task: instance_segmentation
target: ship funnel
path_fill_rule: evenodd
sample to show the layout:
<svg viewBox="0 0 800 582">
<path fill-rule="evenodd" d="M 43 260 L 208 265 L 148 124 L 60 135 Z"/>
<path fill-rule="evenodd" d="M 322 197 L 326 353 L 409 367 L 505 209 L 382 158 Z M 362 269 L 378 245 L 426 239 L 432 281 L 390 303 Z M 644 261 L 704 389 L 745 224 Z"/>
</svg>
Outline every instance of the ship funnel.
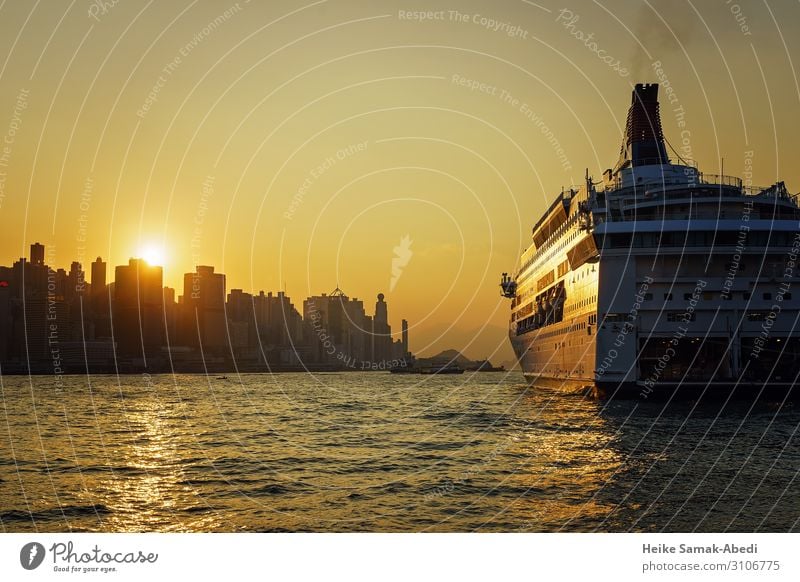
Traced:
<svg viewBox="0 0 800 582">
<path fill-rule="evenodd" d="M 632 166 L 638 166 L 669 163 L 665 146 L 660 117 L 658 97 L 658 84 L 636 84 L 632 96 L 632 100 L 627 117 L 625 134 L 621 150 L 619 167 L 624 166 L 626 161 L 630 161 Z"/>
</svg>

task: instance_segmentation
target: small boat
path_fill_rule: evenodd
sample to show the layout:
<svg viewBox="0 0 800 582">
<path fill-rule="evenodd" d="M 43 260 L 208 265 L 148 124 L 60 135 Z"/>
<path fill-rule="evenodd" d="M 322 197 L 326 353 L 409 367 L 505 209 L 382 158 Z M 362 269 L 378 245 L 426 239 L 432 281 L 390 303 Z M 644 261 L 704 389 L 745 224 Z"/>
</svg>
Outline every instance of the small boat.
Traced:
<svg viewBox="0 0 800 582">
<path fill-rule="evenodd" d="M 227 380 L 228 378 L 229 377 L 222 375 L 224 376 L 217 376 L 216 379 L 219 380 Z"/>
<path fill-rule="evenodd" d="M 388 371 L 393 374 L 422 374 L 426 375 L 447 374 L 463 374 L 465 370 L 456 364 L 449 363 L 445 364 L 431 364 L 420 366 L 405 366 L 407 367 L 395 366 Z"/>
<path fill-rule="evenodd" d="M 420 374 L 463 374 L 465 370 L 456 364 L 449 363 L 442 365 L 432 365 L 420 368 Z"/>
</svg>

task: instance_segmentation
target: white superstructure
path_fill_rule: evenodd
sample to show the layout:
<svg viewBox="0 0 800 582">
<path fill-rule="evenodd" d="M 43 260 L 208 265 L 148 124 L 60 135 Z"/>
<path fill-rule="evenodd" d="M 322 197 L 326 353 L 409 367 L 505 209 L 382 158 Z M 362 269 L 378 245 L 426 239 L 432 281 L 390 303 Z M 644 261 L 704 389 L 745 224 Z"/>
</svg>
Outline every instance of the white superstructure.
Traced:
<svg viewBox="0 0 800 582">
<path fill-rule="evenodd" d="M 562 191 L 533 228 L 531 246 L 523 253 L 514 276 L 503 276 L 503 293 L 511 299 L 510 339 L 526 376 L 532 382 L 568 388 L 584 387 L 599 395 L 627 394 L 643 397 L 671 395 L 675 391 L 758 393 L 764 388 L 784 390 L 797 382 L 800 369 L 800 338 L 797 334 L 800 314 L 800 208 L 781 182 L 767 188 L 746 188 L 738 178 L 704 174 L 690 163 L 672 164 L 667 156 L 658 109 L 657 84 L 635 86 L 619 162 L 596 183 L 587 175 L 584 185 Z"/>
</svg>

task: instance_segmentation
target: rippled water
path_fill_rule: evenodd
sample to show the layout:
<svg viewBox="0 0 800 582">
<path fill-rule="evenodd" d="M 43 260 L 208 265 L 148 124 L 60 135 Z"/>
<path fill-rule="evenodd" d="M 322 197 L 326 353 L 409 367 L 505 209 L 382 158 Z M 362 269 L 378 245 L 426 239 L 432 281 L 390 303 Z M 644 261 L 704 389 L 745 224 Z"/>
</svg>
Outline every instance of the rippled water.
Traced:
<svg viewBox="0 0 800 582">
<path fill-rule="evenodd" d="M 797 531 L 800 514 L 800 455 L 797 433 L 800 411 L 792 405 L 738 403 L 724 408 L 719 404 L 618 402 L 609 404 L 527 387 L 520 375 L 499 373 L 438 377 L 367 373 L 254 375 L 220 379 L 192 375 L 67 377 L 60 389 L 52 378 L 3 377 L 0 434 L 0 522 L 4 531 L 718 531 Z"/>
</svg>

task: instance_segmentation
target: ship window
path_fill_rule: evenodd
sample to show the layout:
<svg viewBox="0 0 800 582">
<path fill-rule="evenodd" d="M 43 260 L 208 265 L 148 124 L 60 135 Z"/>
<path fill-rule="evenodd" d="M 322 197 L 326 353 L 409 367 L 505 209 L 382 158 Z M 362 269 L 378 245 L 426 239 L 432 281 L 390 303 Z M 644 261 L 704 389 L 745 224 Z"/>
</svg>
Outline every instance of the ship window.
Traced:
<svg viewBox="0 0 800 582">
<path fill-rule="evenodd" d="M 765 321 L 768 315 L 768 312 L 761 312 L 757 311 L 755 312 L 751 312 L 747 314 L 748 321 Z"/>
<path fill-rule="evenodd" d="M 653 294 L 651 293 L 645 293 L 644 298 L 645 300 L 649 300 L 648 301 L 653 299 Z"/>
<path fill-rule="evenodd" d="M 744 271 L 745 267 L 744 263 L 739 263 L 737 266 L 737 263 L 726 263 L 725 266 L 725 270 L 728 271 L 735 271 L 733 270 Z"/>
<path fill-rule="evenodd" d="M 772 298 L 772 294 L 767 292 L 763 293 L 763 299 L 766 300 L 771 300 Z"/>
<path fill-rule="evenodd" d="M 665 300 L 669 301 L 673 299 L 673 294 L 671 293 L 664 293 L 664 300 Z"/>
<path fill-rule="evenodd" d="M 693 296 L 692 293 L 684 293 L 684 300 L 691 300 Z"/>
<path fill-rule="evenodd" d="M 721 293 L 721 295 L 720 296 L 722 300 L 731 300 L 732 298 L 730 294 L 728 293 Z"/>
<path fill-rule="evenodd" d="M 667 322 L 682 322 L 695 321 L 697 315 L 693 312 L 689 313 L 681 312 L 667 312 Z"/>
<path fill-rule="evenodd" d="M 709 292 L 704 292 L 703 295 L 703 300 L 712 300 L 713 298 L 713 293 Z"/>
</svg>

